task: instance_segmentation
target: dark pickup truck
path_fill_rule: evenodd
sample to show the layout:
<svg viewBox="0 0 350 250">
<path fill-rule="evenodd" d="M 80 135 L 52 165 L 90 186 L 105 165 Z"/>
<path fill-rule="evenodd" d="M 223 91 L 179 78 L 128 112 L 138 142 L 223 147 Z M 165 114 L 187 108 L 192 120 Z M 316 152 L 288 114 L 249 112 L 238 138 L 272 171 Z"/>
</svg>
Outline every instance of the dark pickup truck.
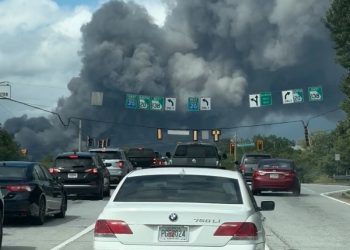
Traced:
<svg viewBox="0 0 350 250">
<path fill-rule="evenodd" d="M 156 155 L 153 149 L 147 148 L 130 148 L 128 151 L 127 156 L 135 169 L 149 168 L 154 167 L 156 159 Z"/>
</svg>

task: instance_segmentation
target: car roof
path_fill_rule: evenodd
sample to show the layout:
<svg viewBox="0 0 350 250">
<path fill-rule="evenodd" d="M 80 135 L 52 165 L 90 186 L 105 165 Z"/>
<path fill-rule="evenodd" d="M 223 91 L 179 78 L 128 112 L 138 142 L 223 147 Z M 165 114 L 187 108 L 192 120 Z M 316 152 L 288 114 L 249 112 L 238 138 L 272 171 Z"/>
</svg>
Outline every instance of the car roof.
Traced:
<svg viewBox="0 0 350 250">
<path fill-rule="evenodd" d="M 65 152 L 57 155 L 57 157 L 63 157 L 71 155 L 84 156 L 89 157 L 87 156 L 91 156 L 91 157 L 96 155 L 95 153 L 91 152 L 75 152 L 71 151 L 73 152 Z"/>
<path fill-rule="evenodd" d="M 290 159 L 280 158 L 271 158 L 267 159 L 263 159 L 258 162 L 270 162 L 277 161 L 290 162 L 294 162 L 294 161 Z"/>
<path fill-rule="evenodd" d="M 21 161 L 0 161 L 0 166 L 4 166 L 17 167 L 31 167 L 39 163 L 35 162 Z"/>
<path fill-rule="evenodd" d="M 138 170 L 132 172 L 127 176 L 130 177 L 144 176 L 151 175 L 187 175 L 185 174 L 192 175 L 199 175 L 210 176 L 223 177 L 237 179 L 241 177 L 241 174 L 236 171 L 222 169 L 216 168 L 207 168 L 203 172 L 203 168 L 195 167 L 165 167 L 161 168 L 153 168 Z"/>
<path fill-rule="evenodd" d="M 125 151 L 123 149 L 119 148 L 95 148 L 93 149 L 89 149 L 89 152 L 104 152 L 109 151 L 107 152 L 115 151 L 119 151 L 117 152 L 121 151 Z"/>
</svg>

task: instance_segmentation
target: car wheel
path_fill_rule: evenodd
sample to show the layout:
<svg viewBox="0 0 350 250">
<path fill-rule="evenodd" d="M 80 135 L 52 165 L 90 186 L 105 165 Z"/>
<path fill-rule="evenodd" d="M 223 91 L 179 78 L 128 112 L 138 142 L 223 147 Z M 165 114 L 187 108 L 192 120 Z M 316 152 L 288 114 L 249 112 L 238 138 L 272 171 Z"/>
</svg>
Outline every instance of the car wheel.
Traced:
<svg viewBox="0 0 350 250">
<path fill-rule="evenodd" d="M 253 189 L 252 191 L 253 195 L 260 195 L 261 192 L 258 190 Z"/>
<path fill-rule="evenodd" d="M 99 190 L 97 194 L 95 195 L 95 199 L 98 200 L 103 200 L 104 194 L 104 184 L 102 183 L 99 188 Z"/>
<path fill-rule="evenodd" d="M 294 196 L 300 196 L 301 190 L 301 189 L 300 185 L 296 185 L 292 191 Z"/>
<path fill-rule="evenodd" d="M 33 224 L 37 225 L 41 225 L 44 224 L 45 220 L 46 212 L 46 205 L 45 198 L 41 197 L 38 204 L 38 214 L 32 217 L 33 221 Z"/>
<path fill-rule="evenodd" d="M 110 197 L 110 182 L 107 189 L 107 190 L 104 191 L 104 197 Z"/>
<path fill-rule="evenodd" d="M 3 232 L 3 222 L 2 213 L 0 216 L 0 250 L 2 246 Z"/>
<path fill-rule="evenodd" d="M 67 206 L 67 197 L 65 194 L 62 199 L 60 210 L 60 212 L 54 215 L 57 218 L 64 218 L 66 214 Z"/>
</svg>

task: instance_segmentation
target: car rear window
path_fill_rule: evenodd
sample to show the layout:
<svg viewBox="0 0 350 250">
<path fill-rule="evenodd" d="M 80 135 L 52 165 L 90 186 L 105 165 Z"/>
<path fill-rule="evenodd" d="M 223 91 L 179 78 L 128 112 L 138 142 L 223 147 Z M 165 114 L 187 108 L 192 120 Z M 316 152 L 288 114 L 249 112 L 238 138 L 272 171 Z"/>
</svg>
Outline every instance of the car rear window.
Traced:
<svg viewBox="0 0 350 250">
<path fill-rule="evenodd" d="M 0 178 L 11 179 L 26 179 L 27 177 L 27 168 L 25 167 L 17 167 L 13 166 L 9 167 L 1 166 L 0 169 Z"/>
<path fill-rule="evenodd" d="M 102 151 L 96 152 L 98 151 L 94 152 L 97 153 L 101 158 L 105 160 L 112 159 L 120 159 L 122 158 L 121 153 L 120 151 L 106 151 L 100 152 Z"/>
<path fill-rule="evenodd" d="M 153 158 L 155 157 L 155 153 L 152 149 L 140 148 L 131 148 L 133 149 L 129 149 L 127 156 L 132 158 L 137 157 L 135 158 L 140 157 L 150 158 L 153 157 Z"/>
<path fill-rule="evenodd" d="M 189 158 L 214 158 L 218 157 L 218 153 L 216 148 L 215 146 L 205 145 L 179 145 L 176 149 L 174 156 L 176 158 L 182 158 L 180 157 Z"/>
<path fill-rule="evenodd" d="M 92 158 L 90 157 L 79 157 L 75 158 L 63 157 L 58 157 L 55 162 L 55 166 L 58 167 L 70 168 L 77 167 L 90 167 L 95 165 Z"/>
<path fill-rule="evenodd" d="M 260 161 L 258 168 L 261 169 L 268 169 L 272 168 L 283 169 L 289 170 L 293 169 L 294 165 L 293 162 L 287 161 L 262 161 L 261 163 Z"/>
<path fill-rule="evenodd" d="M 154 176 L 146 176 L 130 177 L 125 180 L 114 200 L 116 202 L 178 202 L 201 203 L 232 204 L 242 204 L 242 199 L 238 181 L 235 179 L 211 176 L 191 175 L 156 175 Z"/>
<path fill-rule="evenodd" d="M 255 156 L 246 156 L 244 160 L 244 164 L 257 164 L 260 160 L 264 159 L 268 159 L 272 157 L 269 155 L 257 155 Z"/>
</svg>

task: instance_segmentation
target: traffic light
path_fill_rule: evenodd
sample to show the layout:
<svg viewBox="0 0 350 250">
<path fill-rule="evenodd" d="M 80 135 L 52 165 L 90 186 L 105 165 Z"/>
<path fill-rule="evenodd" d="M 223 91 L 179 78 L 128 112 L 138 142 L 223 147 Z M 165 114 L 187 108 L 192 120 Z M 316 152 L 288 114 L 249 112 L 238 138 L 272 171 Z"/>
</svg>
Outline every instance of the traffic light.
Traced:
<svg viewBox="0 0 350 250">
<path fill-rule="evenodd" d="M 193 141 L 198 141 L 198 130 L 193 130 Z"/>
<path fill-rule="evenodd" d="M 234 143 L 230 143 L 229 146 L 229 151 L 231 155 L 235 153 L 235 144 Z"/>
<path fill-rule="evenodd" d="M 259 151 L 263 151 L 263 140 L 259 139 L 256 141 L 257 150 Z"/>
<path fill-rule="evenodd" d="M 103 148 L 104 144 L 104 140 L 98 140 L 98 148 Z"/>
<path fill-rule="evenodd" d="M 157 133 L 156 137 L 157 135 L 157 140 L 162 140 L 162 129 L 161 128 L 157 128 Z"/>
<path fill-rule="evenodd" d="M 88 136 L 87 139 L 87 146 L 89 147 L 93 147 L 94 145 L 94 139 Z"/>
<path fill-rule="evenodd" d="M 219 141 L 220 135 L 221 135 L 221 131 L 217 129 L 216 130 L 212 130 L 212 135 L 214 139 L 215 142 Z"/>
</svg>

